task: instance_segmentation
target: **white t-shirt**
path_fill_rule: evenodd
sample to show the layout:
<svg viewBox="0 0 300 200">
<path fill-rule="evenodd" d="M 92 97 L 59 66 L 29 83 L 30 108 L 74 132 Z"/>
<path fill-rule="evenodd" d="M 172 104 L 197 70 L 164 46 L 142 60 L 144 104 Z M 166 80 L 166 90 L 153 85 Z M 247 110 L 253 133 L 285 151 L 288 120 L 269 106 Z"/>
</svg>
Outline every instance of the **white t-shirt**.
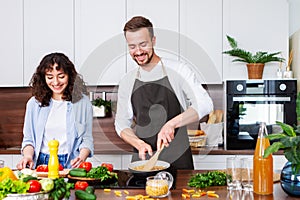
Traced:
<svg viewBox="0 0 300 200">
<path fill-rule="evenodd" d="M 47 121 L 45 128 L 45 131 L 41 148 L 41 152 L 47 154 L 49 154 L 48 142 L 54 139 L 59 141 L 58 154 L 67 154 L 67 139 L 66 135 L 67 135 L 66 123 L 67 105 L 67 101 L 60 101 L 52 99 L 53 103 Z"/>
</svg>

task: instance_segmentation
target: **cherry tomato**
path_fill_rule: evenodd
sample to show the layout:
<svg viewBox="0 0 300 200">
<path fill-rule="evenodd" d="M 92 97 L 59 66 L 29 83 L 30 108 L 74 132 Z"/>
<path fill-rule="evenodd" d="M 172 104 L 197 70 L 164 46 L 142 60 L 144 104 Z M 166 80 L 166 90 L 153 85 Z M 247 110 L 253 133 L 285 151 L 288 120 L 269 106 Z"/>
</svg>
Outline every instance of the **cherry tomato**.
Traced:
<svg viewBox="0 0 300 200">
<path fill-rule="evenodd" d="M 38 165 L 36 169 L 36 172 L 48 172 L 48 165 L 44 164 L 42 165 Z"/>
<path fill-rule="evenodd" d="M 28 180 L 30 181 L 26 182 L 30 184 L 30 187 L 28 191 L 30 193 L 40 192 L 41 190 L 41 185 L 39 181 L 35 180 Z"/>
<path fill-rule="evenodd" d="M 113 165 L 109 163 L 102 163 L 101 166 L 105 167 L 109 170 L 107 171 L 111 171 L 109 172 L 113 171 Z"/>
<path fill-rule="evenodd" d="M 63 165 L 61 164 L 59 164 L 59 171 L 63 171 L 64 169 Z"/>
<path fill-rule="evenodd" d="M 88 172 L 91 170 L 92 166 L 91 162 L 82 162 L 79 166 L 79 168 L 83 168 L 84 169 Z"/>
<path fill-rule="evenodd" d="M 77 181 L 75 184 L 75 190 L 84 190 L 89 186 L 87 182 L 85 181 Z"/>
</svg>

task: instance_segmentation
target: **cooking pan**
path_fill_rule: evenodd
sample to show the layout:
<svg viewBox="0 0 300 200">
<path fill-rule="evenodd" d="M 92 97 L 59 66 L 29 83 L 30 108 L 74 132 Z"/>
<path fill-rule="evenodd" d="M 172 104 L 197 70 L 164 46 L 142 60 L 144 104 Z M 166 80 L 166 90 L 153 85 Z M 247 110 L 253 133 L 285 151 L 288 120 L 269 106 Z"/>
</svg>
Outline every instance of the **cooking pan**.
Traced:
<svg viewBox="0 0 300 200">
<path fill-rule="evenodd" d="M 165 161 L 158 160 L 155 166 L 161 166 L 162 168 L 163 169 L 150 170 L 146 171 L 140 170 L 135 169 L 136 167 L 144 165 L 148 160 L 139 160 L 141 161 L 136 161 L 129 164 L 128 168 L 130 172 L 135 176 L 133 177 L 140 178 L 145 178 L 149 176 L 153 176 L 157 174 L 158 172 L 163 171 L 168 171 L 170 167 L 170 163 L 169 163 Z"/>
</svg>

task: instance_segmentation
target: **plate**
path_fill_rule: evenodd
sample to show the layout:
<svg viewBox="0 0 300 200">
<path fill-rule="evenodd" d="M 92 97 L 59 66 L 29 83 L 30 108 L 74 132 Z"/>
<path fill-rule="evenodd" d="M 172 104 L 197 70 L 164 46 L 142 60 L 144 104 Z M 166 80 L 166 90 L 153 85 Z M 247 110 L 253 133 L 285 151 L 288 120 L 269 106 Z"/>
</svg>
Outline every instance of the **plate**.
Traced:
<svg viewBox="0 0 300 200">
<path fill-rule="evenodd" d="M 3 200 L 28 200 L 26 199 L 31 200 L 44 200 L 48 199 L 48 195 L 49 196 L 47 192 L 38 192 L 36 193 L 31 193 L 15 194 L 7 194 L 7 198 L 6 196 Z"/>
<path fill-rule="evenodd" d="M 63 178 L 67 177 L 68 173 L 69 173 L 70 169 L 65 169 L 61 171 L 59 171 L 59 177 L 63 177 Z M 36 172 L 35 170 L 35 172 L 38 176 L 39 177 L 48 177 L 48 172 Z"/>
</svg>

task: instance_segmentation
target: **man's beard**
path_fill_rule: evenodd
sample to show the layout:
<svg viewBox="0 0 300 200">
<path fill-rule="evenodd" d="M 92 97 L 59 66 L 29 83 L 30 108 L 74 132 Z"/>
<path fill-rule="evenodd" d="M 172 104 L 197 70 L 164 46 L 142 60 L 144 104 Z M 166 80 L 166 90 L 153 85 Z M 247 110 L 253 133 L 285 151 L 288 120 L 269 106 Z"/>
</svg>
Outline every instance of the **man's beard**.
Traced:
<svg viewBox="0 0 300 200">
<path fill-rule="evenodd" d="M 139 66 L 144 66 L 150 63 L 153 57 L 154 53 L 154 49 L 152 47 L 152 53 L 148 59 L 146 63 L 143 63 L 141 65 L 135 57 L 134 60 Z M 143 55 L 144 54 L 146 53 L 144 53 L 142 54 L 140 55 Z M 147 55 L 148 55 L 150 54 L 146 54 Z"/>
</svg>

